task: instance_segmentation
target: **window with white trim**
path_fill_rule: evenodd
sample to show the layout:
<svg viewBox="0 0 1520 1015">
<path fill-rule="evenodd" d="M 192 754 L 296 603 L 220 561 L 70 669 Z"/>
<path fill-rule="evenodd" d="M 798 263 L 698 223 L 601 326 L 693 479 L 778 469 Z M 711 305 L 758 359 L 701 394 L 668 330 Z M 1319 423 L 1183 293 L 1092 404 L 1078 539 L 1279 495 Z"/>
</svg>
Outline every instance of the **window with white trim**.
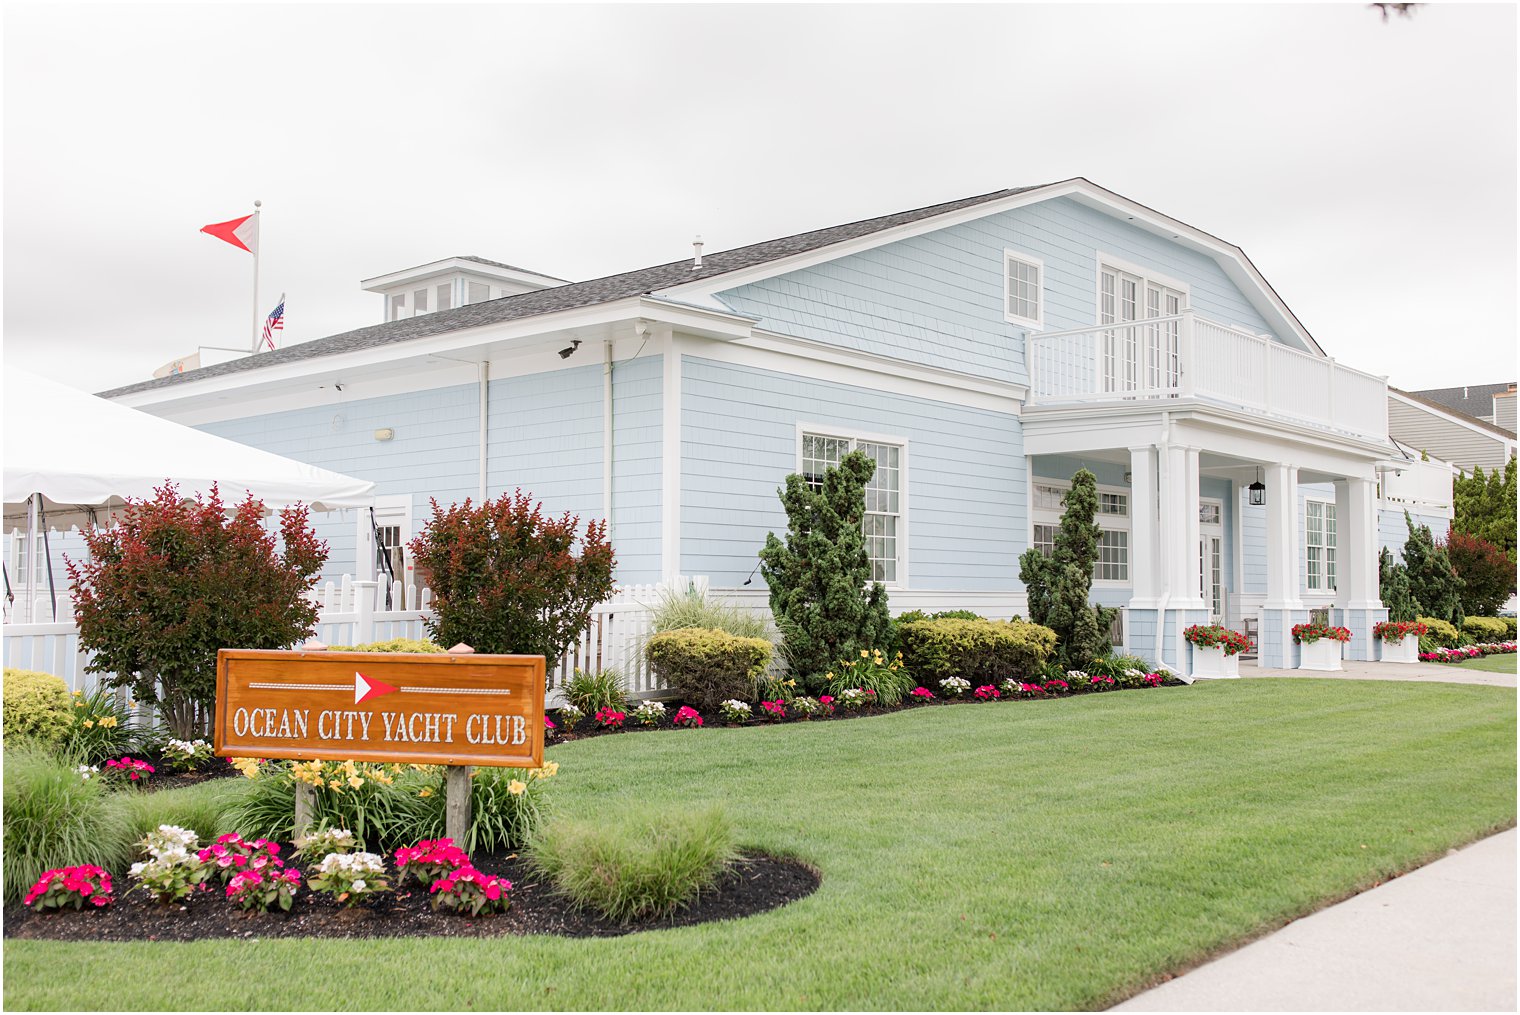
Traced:
<svg viewBox="0 0 1520 1015">
<path fill-rule="evenodd" d="M 1128 493 L 1110 489 L 1099 489 L 1099 507 L 1094 519 L 1100 528 L 1097 560 L 1094 565 L 1094 581 L 1124 584 L 1129 581 L 1129 532 Z M 1031 493 L 1031 546 L 1047 557 L 1053 555 L 1055 538 L 1064 508 L 1062 501 L 1070 485 L 1043 481 L 1034 484 Z"/>
<path fill-rule="evenodd" d="M 1334 503 L 1311 500 L 1305 501 L 1306 584 L 1310 591 L 1330 592 L 1336 590 L 1336 516 Z"/>
<path fill-rule="evenodd" d="M 1009 250 L 1005 250 L 1005 320 L 1034 328 L 1043 327 L 1043 260 Z"/>
<path fill-rule="evenodd" d="M 865 511 L 863 522 L 866 552 L 871 564 L 873 580 L 891 584 L 899 583 L 902 557 L 902 492 L 904 488 L 904 449 L 903 445 L 818 433 L 802 433 L 799 470 L 813 489 L 821 491 L 825 469 L 837 466 L 844 455 L 858 449 L 876 462 L 876 469 L 865 489 Z"/>
</svg>

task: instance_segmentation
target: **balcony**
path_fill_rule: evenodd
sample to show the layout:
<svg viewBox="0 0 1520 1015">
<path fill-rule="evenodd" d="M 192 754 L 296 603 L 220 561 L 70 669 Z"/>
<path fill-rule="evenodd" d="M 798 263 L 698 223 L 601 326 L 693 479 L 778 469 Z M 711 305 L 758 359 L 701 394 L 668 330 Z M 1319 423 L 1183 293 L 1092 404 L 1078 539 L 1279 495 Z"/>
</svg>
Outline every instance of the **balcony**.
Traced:
<svg viewBox="0 0 1520 1015">
<path fill-rule="evenodd" d="M 1031 407 L 1134 403 L 1175 399 L 1196 399 L 1275 419 L 1382 442 L 1387 436 L 1387 379 L 1346 367 L 1331 359 L 1293 350 L 1277 342 L 1188 312 L 1178 315 L 1043 334 L 1031 334 L 1027 343 Z"/>
</svg>

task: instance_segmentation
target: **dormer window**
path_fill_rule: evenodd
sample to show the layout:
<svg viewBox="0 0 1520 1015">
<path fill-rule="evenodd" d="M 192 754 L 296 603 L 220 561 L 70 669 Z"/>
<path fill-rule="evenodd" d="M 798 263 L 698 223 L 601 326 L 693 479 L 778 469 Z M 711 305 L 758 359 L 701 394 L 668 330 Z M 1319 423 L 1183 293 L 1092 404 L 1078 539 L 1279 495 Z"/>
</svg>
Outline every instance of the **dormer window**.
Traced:
<svg viewBox="0 0 1520 1015">
<path fill-rule="evenodd" d="M 385 320 L 395 321 L 544 289 L 564 284 L 563 280 L 501 263 L 474 257 L 454 257 L 366 280 L 361 284 L 366 291 L 378 293 L 384 298 Z"/>
<path fill-rule="evenodd" d="M 1005 320 L 1031 328 L 1043 328 L 1043 305 L 1042 296 L 1043 274 L 1043 260 L 1011 250 L 1005 250 Z"/>
</svg>

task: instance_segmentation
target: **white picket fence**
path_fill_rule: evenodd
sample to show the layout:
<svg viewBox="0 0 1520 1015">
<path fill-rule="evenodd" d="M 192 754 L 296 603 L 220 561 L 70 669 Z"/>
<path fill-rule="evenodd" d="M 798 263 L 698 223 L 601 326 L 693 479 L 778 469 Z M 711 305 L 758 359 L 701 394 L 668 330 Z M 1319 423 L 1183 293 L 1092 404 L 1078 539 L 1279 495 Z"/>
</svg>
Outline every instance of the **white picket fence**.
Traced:
<svg viewBox="0 0 1520 1015">
<path fill-rule="evenodd" d="M 656 696 L 665 689 L 649 670 L 643 655 L 643 645 L 650 633 L 653 611 L 666 586 L 645 585 L 620 588 L 612 598 L 594 607 L 588 628 L 558 661 L 548 667 L 548 693 L 551 704 L 561 697 L 559 692 L 577 668 L 592 671 L 617 669 L 630 693 L 642 697 Z M 319 611 L 314 638 L 327 645 L 351 645 L 397 638 L 425 639 L 425 620 L 431 617 L 432 590 L 393 583 L 388 603 L 383 582 L 357 581 L 345 574 L 339 582 L 328 582 L 312 594 Z M 98 684 L 98 675 L 85 672 L 93 654 L 80 651 L 78 628 L 60 600 L 58 622 L 5 624 L 2 659 L 5 667 L 38 670 L 58 675 L 74 690 L 89 692 Z M 678 578 L 672 589 L 707 589 L 706 577 Z M 40 599 L 30 616 L 50 617 L 50 602 Z"/>
</svg>

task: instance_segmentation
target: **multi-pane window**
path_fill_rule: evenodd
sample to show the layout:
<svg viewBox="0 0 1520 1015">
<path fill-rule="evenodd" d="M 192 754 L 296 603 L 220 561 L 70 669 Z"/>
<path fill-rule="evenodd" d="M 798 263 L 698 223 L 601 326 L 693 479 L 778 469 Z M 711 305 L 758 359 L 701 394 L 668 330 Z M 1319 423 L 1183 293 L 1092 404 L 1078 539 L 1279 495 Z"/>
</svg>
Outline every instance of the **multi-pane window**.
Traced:
<svg viewBox="0 0 1520 1015">
<path fill-rule="evenodd" d="M 1310 500 L 1305 505 L 1306 574 L 1308 590 L 1316 591 L 1333 591 L 1336 587 L 1336 527 L 1335 504 Z"/>
<path fill-rule="evenodd" d="M 1042 327 L 1042 281 L 1043 265 L 1039 260 L 1005 250 L 1005 315 L 1009 321 L 1036 327 Z"/>
<path fill-rule="evenodd" d="M 1207 525 L 1221 525 L 1222 509 L 1220 504 L 1205 502 L 1200 505 L 1200 523 Z"/>
<path fill-rule="evenodd" d="M 1098 558 L 1094 570 L 1094 580 L 1119 581 L 1128 581 L 1128 531 L 1105 529 L 1100 534 L 1098 549 Z"/>
<path fill-rule="evenodd" d="M 1128 517 L 1128 495 L 1120 493 L 1099 492 L 1099 513 L 1103 514 Z"/>
<path fill-rule="evenodd" d="M 1129 554 L 1128 536 L 1129 494 L 1120 492 L 1100 490 L 1098 494 L 1099 502 L 1096 520 L 1101 528 L 1097 557 L 1094 566 L 1094 579 L 1100 581 L 1129 582 L 1128 562 Z M 1048 557 L 1053 554 L 1055 538 L 1058 531 L 1067 487 L 1037 482 L 1032 487 L 1030 496 L 1032 521 L 1030 546 Z"/>
<path fill-rule="evenodd" d="M 871 563 L 873 580 L 888 583 L 898 583 L 901 554 L 903 469 L 903 449 L 900 445 L 819 434 L 803 433 L 801 450 L 801 473 L 814 490 L 821 490 L 824 470 L 838 465 L 843 456 L 853 450 L 859 450 L 876 462 L 876 469 L 865 489 L 865 510 L 863 525 L 867 555 Z"/>
</svg>

